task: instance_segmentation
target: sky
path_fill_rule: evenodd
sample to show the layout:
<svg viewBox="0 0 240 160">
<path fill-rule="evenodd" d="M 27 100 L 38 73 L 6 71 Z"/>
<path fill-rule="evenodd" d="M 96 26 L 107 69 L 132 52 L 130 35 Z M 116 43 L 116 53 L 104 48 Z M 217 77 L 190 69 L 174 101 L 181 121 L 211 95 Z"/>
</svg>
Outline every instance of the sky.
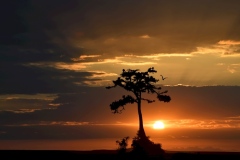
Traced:
<svg viewBox="0 0 240 160">
<path fill-rule="evenodd" d="M 144 71 L 151 67 L 158 71 L 152 75 L 159 80 L 156 85 L 162 86 L 163 91 L 167 90 L 171 99 L 170 103 L 159 102 L 142 104 L 143 119 L 147 135 L 154 138 L 160 138 L 160 142 L 172 149 L 201 149 L 199 145 L 204 141 L 205 149 L 239 151 L 240 138 L 240 13 L 238 0 L 174 0 L 170 1 L 158 0 L 70 0 L 43 0 L 39 1 L 25 0 L 21 1 L 14 0 L 1 2 L 0 9 L 0 114 L 0 135 L 0 150 L 18 140 L 70 140 L 78 140 L 111 138 L 118 139 L 127 136 L 133 137 L 138 129 L 138 117 L 136 104 L 126 106 L 122 114 L 112 114 L 109 105 L 128 93 L 121 88 L 106 89 L 121 73 L 123 69 L 137 69 Z M 165 124 L 165 130 L 152 130 L 152 124 L 159 119 Z M 217 145 L 212 145 L 211 140 L 229 147 L 224 149 Z M 188 146 L 183 146 L 181 142 L 189 141 Z M 143 95 L 154 100 L 154 95 Z M 176 142 L 180 142 L 178 146 L 169 146 Z M 165 76 L 166 80 L 161 80 L 160 74 Z M 194 142 L 200 142 L 193 146 Z"/>
</svg>

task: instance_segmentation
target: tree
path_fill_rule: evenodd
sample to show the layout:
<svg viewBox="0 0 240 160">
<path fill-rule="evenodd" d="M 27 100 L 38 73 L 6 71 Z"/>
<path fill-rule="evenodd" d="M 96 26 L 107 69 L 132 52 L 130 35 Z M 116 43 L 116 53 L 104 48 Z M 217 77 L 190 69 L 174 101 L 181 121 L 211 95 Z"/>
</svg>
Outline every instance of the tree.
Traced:
<svg viewBox="0 0 240 160">
<path fill-rule="evenodd" d="M 129 136 L 125 137 L 121 140 L 117 140 L 116 143 L 117 143 L 119 147 L 118 148 L 120 154 L 122 154 L 126 153 L 127 148 L 128 144 L 128 141 L 129 137 L 127 137 Z"/>
<path fill-rule="evenodd" d="M 142 139 L 147 139 L 147 137 L 145 133 L 143 125 L 143 121 L 141 109 L 141 103 L 142 101 L 146 101 L 149 103 L 155 102 L 155 100 L 148 99 L 142 97 L 144 92 L 145 93 L 152 94 L 156 94 L 157 99 L 160 101 L 166 102 L 170 102 L 171 98 L 170 96 L 166 95 L 164 95 L 168 92 L 167 90 L 162 92 L 159 91 L 163 88 L 155 86 L 154 84 L 156 84 L 159 80 L 150 75 L 157 72 L 154 68 L 155 67 L 151 67 L 145 72 L 141 72 L 137 69 L 135 70 L 129 69 L 127 70 L 123 69 L 122 72 L 119 77 L 115 81 L 114 79 L 113 84 L 115 85 L 106 87 L 108 89 L 110 89 L 118 86 L 134 94 L 134 97 L 130 95 L 123 95 L 122 98 L 117 101 L 115 101 L 110 104 L 110 108 L 113 112 L 114 114 L 117 113 L 121 113 L 124 108 L 125 104 L 130 104 L 137 103 L 137 107 L 139 120 L 139 125 L 138 136 Z"/>
</svg>

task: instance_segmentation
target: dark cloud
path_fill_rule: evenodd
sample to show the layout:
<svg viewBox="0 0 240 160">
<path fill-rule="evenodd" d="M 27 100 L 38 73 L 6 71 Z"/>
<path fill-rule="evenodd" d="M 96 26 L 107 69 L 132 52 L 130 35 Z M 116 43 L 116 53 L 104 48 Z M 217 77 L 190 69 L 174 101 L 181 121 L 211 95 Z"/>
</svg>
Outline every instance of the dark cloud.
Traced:
<svg viewBox="0 0 240 160">
<path fill-rule="evenodd" d="M 3 86 L 2 93 L 14 93 L 24 92 L 28 93 L 43 92 L 58 92 L 60 86 L 71 86 L 73 80 L 69 81 L 60 79 L 71 75 L 80 79 L 85 79 L 84 75 L 91 73 L 75 73 L 70 71 L 38 68 L 23 66 L 30 63 L 55 62 L 72 62 L 72 58 L 77 58 L 82 54 L 98 54 L 105 53 L 108 57 L 128 53 L 139 54 L 165 52 L 189 52 L 193 50 L 200 44 L 212 43 L 213 44 L 223 39 L 231 39 L 240 40 L 235 36 L 240 34 L 238 29 L 240 12 L 238 8 L 238 1 L 230 1 L 226 3 L 222 1 L 181 1 L 170 1 L 112 1 L 108 0 L 100 1 L 91 0 L 89 1 L 45 1 L 3 2 L 1 6 L 0 52 L 1 72 L 1 85 Z M 144 35 L 148 35 L 151 39 L 143 39 L 138 37 Z"/>
<path fill-rule="evenodd" d="M 73 92 L 79 87 L 76 83 L 79 83 L 85 86 L 84 81 L 92 80 L 86 77 L 93 75 L 95 73 L 85 72 L 79 72 L 68 70 L 61 69 L 61 70 L 50 67 L 44 67 L 26 66 L 8 63 L 1 65 L 0 71 L 1 75 L 0 84 L 1 82 L 1 94 L 14 94 L 18 93 L 21 94 L 50 93 Z M 94 80 L 99 80 L 98 78 Z"/>
<path fill-rule="evenodd" d="M 47 109 L 49 108 L 53 108 L 48 106 L 45 101 L 45 107 L 43 102 L 41 103 L 42 107 L 37 107 L 41 110 L 36 110 L 35 112 L 29 113 L 16 113 L 8 111 L 4 111 L 0 112 L 1 117 L 4 119 L 1 123 L 1 125 L 7 124 L 8 125 L 19 125 L 24 123 L 29 124 L 35 123 L 39 123 L 42 121 L 50 122 L 55 121 L 71 121 L 84 122 L 113 123 L 117 121 L 117 117 L 112 114 L 109 107 L 110 101 L 118 98 L 119 94 L 122 94 L 121 90 L 120 92 L 111 91 L 109 92 L 103 87 L 80 87 L 78 91 L 76 90 L 72 93 L 62 93 L 57 96 L 59 97 L 48 103 L 61 104 L 55 109 Z M 30 100 L 21 100 L 26 103 Z M 123 117 L 126 118 L 130 113 Z M 15 104 L 10 104 L 13 105 Z"/>
<path fill-rule="evenodd" d="M 23 4 L 10 5 L 6 7 L 5 12 L 8 16 L 5 17 L 5 27 L 3 31 L 5 36 L 1 40 L 10 45 L 15 45 L 40 51 L 43 59 L 45 54 L 49 56 L 47 60 L 69 60 L 69 57 L 74 57 L 79 56 L 79 53 L 85 52 L 89 53 L 94 52 L 100 53 L 117 51 L 122 52 L 146 53 L 155 52 L 189 52 L 195 49 L 196 46 L 216 43 L 220 40 L 227 39 L 239 40 L 239 22 L 240 12 L 238 8 L 239 2 L 234 0 L 228 2 L 222 1 L 193 1 L 187 0 L 179 2 L 179 1 L 116 1 L 107 0 L 101 1 L 92 0 L 88 1 L 72 1 L 68 2 L 64 1 L 27 1 Z M 138 37 L 146 34 L 155 39 L 142 42 Z M 107 44 L 103 42 L 109 38 L 117 39 L 117 43 Z M 65 55 L 67 59 L 59 58 L 60 55 Z M 45 53 L 49 51 L 54 52 L 51 54 Z M 13 26 L 18 26 L 16 31 Z M 9 6 L 11 11 L 9 14 Z"/>
<path fill-rule="evenodd" d="M 67 37 L 63 36 L 63 31 L 58 31 L 57 25 L 54 21 L 55 15 L 51 12 L 55 10 L 54 8 L 67 7 L 68 5 L 62 1 L 63 2 L 59 2 L 60 6 L 51 4 L 45 3 L 41 6 L 41 2 L 38 4 L 33 4 L 35 3 L 30 1 L 18 2 L 5 2 L 1 6 L 1 17 L 3 17 L 0 32 L 0 42 L 1 48 L 0 53 L 0 59 L 1 63 L 8 63 L 9 65 L 16 64 L 23 64 L 33 62 L 71 62 L 71 58 L 78 57 L 81 55 L 82 51 L 80 48 L 75 48 L 67 41 Z M 3 67 L 7 68 L 7 66 L 3 66 Z"/>
<path fill-rule="evenodd" d="M 137 122 L 137 113 L 135 105 L 127 105 L 121 115 L 111 113 L 111 111 L 109 107 L 110 103 L 120 98 L 125 94 L 124 90 L 118 89 L 110 91 L 105 89 L 104 87 L 95 87 L 89 88 L 81 88 L 78 93 L 73 93 L 59 94 L 57 98 L 50 102 L 56 104 L 62 104 L 54 110 L 43 109 L 47 106 L 40 110 L 30 113 L 20 113 L 0 112 L 2 119 L 1 124 L 12 124 L 30 123 L 42 121 L 50 122 L 53 121 L 74 121 L 81 122 L 114 123 L 117 121 L 124 122 Z M 212 87 L 173 87 L 167 88 L 172 99 L 170 103 L 155 102 L 150 104 L 146 103 L 143 103 L 143 114 L 146 120 L 159 119 L 160 117 L 163 119 L 199 119 L 197 120 L 206 119 L 224 119 L 230 117 L 236 117 L 240 115 L 239 104 L 238 98 L 240 93 L 240 87 L 214 86 Z M 150 98 L 155 99 L 155 96 Z"/>
<path fill-rule="evenodd" d="M 17 113 L 6 111 L 0 111 L 1 120 L 0 122 L 1 130 L 0 139 L 46 139 L 97 138 L 112 137 L 114 132 L 114 136 L 124 136 L 122 130 L 129 135 L 134 135 L 138 126 L 129 128 L 123 125 L 121 128 L 109 126 L 97 126 L 93 124 L 116 124 L 116 122 L 131 123 L 138 123 L 138 118 L 136 105 L 130 105 L 126 106 L 122 114 L 112 114 L 109 105 L 113 101 L 122 97 L 122 95 L 127 94 L 124 90 L 115 88 L 116 89 L 108 90 L 103 87 L 86 87 L 80 89 L 78 93 L 66 93 L 59 94 L 57 98 L 51 101 L 51 103 L 62 104 L 54 109 L 48 109 L 45 107 L 41 110 L 35 110 L 34 112 L 22 113 Z M 238 87 L 217 86 L 207 87 L 181 87 L 164 87 L 168 90 L 172 100 L 170 103 L 166 103 L 156 102 L 151 104 L 143 103 L 143 117 L 145 122 L 155 119 L 194 119 L 201 120 L 216 119 L 216 125 L 219 119 L 221 123 L 232 125 L 233 121 L 226 122 L 221 119 L 229 119 L 231 117 L 236 117 L 240 115 L 239 104 L 238 98 L 240 93 L 240 88 Z M 207 132 L 199 130 L 191 130 L 191 135 L 189 131 L 181 131 L 168 133 L 164 136 L 174 135 L 176 137 L 187 136 L 191 138 L 217 138 L 221 139 L 223 135 L 229 139 L 236 137 L 239 133 L 230 129 L 224 133 L 226 131 L 221 131 L 221 135 L 217 137 L 216 136 L 215 132 Z M 80 124 L 76 126 L 61 125 L 61 123 L 66 124 L 65 122 L 75 122 Z M 86 125 L 81 126 L 82 122 L 86 122 Z M 100 133 L 95 136 L 96 131 Z M 150 133 L 154 136 L 157 133 Z M 15 134 L 17 132 L 20 134 Z"/>
<path fill-rule="evenodd" d="M 238 21 L 240 14 L 238 8 L 236 7 L 239 2 L 235 1 L 230 1 L 233 3 L 223 3 L 223 1 L 193 1 L 176 1 L 172 2 L 160 1 L 107 1 L 102 1 L 88 6 L 88 11 L 84 14 L 86 18 L 84 22 L 80 21 L 75 23 L 77 28 L 82 28 L 80 31 L 84 33 L 84 37 L 74 39 L 80 42 L 84 45 L 101 53 L 105 51 L 104 47 L 108 49 L 106 51 L 114 53 L 114 49 L 119 51 L 120 53 L 127 52 L 138 54 L 145 53 L 168 52 L 189 52 L 194 50 L 196 46 L 209 44 L 213 44 L 223 39 L 240 39 L 235 36 L 239 31 L 235 27 L 240 25 Z M 147 34 L 154 39 L 144 41 L 138 37 Z M 110 44 L 102 43 L 109 38 L 113 38 L 117 40 L 115 43 Z M 82 15 L 81 8 L 78 13 Z M 233 28 L 232 24 L 236 25 Z"/>
<path fill-rule="evenodd" d="M 32 4 L 35 2 L 29 1 L 20 2 L 18 1 L 6 2 L 1 3 L 1 18 L 0 41 L 0 67 L 1 81 L 1 94 L 8 94 L 21 93 L 25 94 L 44 93 L 49 93 L 73 90 L 77 86 L 72 83 L 79 82 L 83 82 L 91 73 L 84 72 L 82 73 L 73 72 L 65 70 L 59 70 L 52 68 L 37 67 L 29 66 L 30 63 L 53 62 L 72 62 L 71 58 L 78 57 L 81 55 L 81 49 L 77 49 L 70 44 L 67 39 L 56 27 L 57 24 L 54 23 L 54 14 L 50 14 L 52 10 L 47 7 L 49 3 L 45 3 L 46 7 L 36 4 Z M 62 7 L 67 7 L 66 3 L 62 2 Z M 54 7 L 52 3 L 50 7 Z M 60 42 L 54 42 L 58 40 Z"/>
<path fill-rule="evenodd" d="M 228 117 L 231 117 L 231 115 L 238 116 L 240 113 L 240 107 L 239 109 L 240 104 L 238 100 L 237 100 L 240 95 L 240 87 L 234 86 L 207 86 L 205 87 L 183 87 L 169 88 L 169 93 L 172 97 L 172 101 L 169 107 L 169 112 L 176 112 L 173 114 L 178 115 L 182 118 L 189 118 L 200 119 L 204 118 L 209 119 Z"/>
<path fill-rule="evenodd" d="M 33 99 L 26 99 L 22 98 L 24 99 L 14 99 L 0 100 L 1 104 L 0 105 L 0 110 L 11 110 L 15 111 L 13 110 L 24 109 L 41 109 L 50 108 L 49 103 L 50 103 L 49 100 Z"/>
</svg>

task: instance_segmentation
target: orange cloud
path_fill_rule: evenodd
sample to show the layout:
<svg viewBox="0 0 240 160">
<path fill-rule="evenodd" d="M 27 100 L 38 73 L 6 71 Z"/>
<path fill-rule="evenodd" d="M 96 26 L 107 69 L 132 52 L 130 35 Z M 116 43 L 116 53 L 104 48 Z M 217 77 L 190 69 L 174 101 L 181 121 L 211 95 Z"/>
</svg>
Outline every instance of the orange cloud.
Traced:
<svg viewBox="0 0 240 160">
<path fill-rule="evenodd" d="M 240 41 L 228 40 L 222 40 L 218 42 L 218 44 L 229 45 L 240 45 Z"/>
<path fill-rule="evenodd" d="M 143 35 L 139 37 L 145 39 L 151 38 L 150 37 L 150 36 L 146 34 L 147 35 Z"/>
</svg>

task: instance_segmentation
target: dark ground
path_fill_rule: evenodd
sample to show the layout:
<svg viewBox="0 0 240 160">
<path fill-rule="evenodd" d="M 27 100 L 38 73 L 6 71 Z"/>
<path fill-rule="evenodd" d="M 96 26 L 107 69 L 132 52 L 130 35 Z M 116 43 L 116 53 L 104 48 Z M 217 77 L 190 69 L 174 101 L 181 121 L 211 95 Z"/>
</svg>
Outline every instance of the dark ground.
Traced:
<svg viewBox="0 0 240 160">
<path fill-rule="evenodd" d="M 107 160 L 111 159 L 112 160 L 124 159 L 128 160 L 141 159 L 149 159 L 156 160 L 154 159 L 171 160 L 225 160 L 240 160 L 240 152 L 187 152 L 169 151 L 165 151 L 165 155 L 163 157 L 159 156 L 148 156 L 148 157 L 132 155 L 129 152 L 125 155 L 119 155 L 116 150 L 102 150 L 84 151 L 80 151 L 60 150 L 0 150 L 0 155 L 1 159 L 20 159 L 24 160 L 29 159 L 33 160 L 46 159 L 59 159 L 76 160 L 74 159 L 81 160 L 103 159 Z"/>
</svg>

